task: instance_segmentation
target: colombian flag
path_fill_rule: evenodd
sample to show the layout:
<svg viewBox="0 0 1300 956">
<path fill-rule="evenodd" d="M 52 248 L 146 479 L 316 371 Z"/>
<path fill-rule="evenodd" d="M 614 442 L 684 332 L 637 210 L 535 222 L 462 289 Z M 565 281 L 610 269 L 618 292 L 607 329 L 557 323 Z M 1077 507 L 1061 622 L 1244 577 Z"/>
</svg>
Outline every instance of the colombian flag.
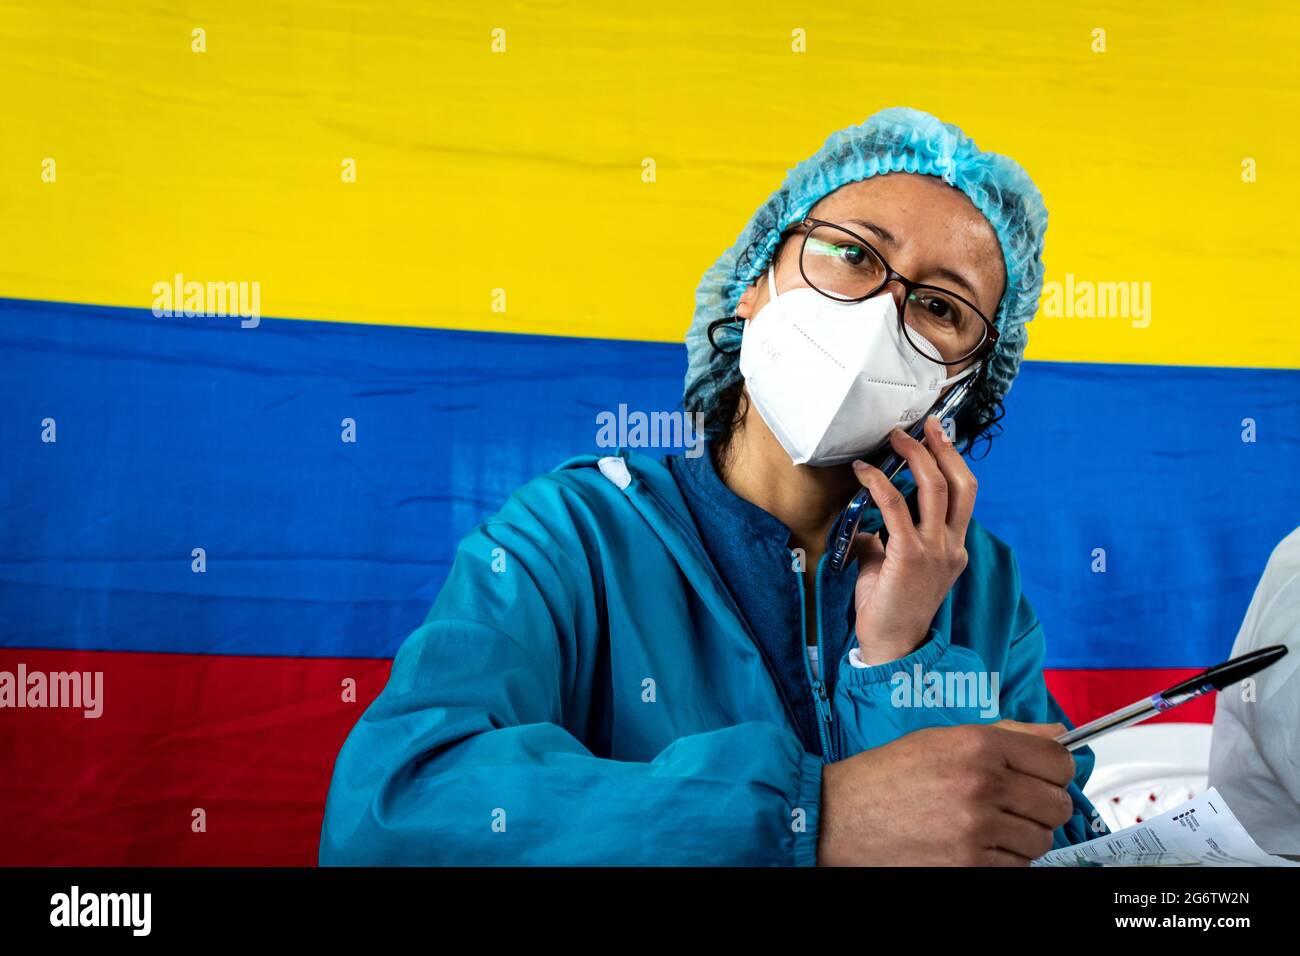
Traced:
<svg viewBox="0 0 1300 956">
<path fill-rule="evenodd" d="M 1300 352 L 1291 212 L 1300 207 L 1294 70 L 1286 57 L 1259 55 L 1296 30 L 1294 9 L 1266 0 L 1221 19 L 1191 6 L 1157 10 L 1108 0 L 1071 10 L 1012 0 L 995 11 L 947 1 L 865 18 L 845 7 L 662 1 L 651 11 L 576 4 L 222 0 L 134 7 L 109 0 L 8 0 L 0 19 L 0 650 L 0 672 L 102 674 L 101 708 L 0 708 L 0 864 L 313 864 L 331 765 L 346 733 L 382 686 L 398 643 L 423 620 L 447 573 L 455 542 L 527 479 L 595 446 L 601 412 L 678 408 L 686 362 L 682 340 L 699 278 L 793 165 L 836 131 L 888 105 L 912 105 L 959 124 L 984 147 L 1015 156 L 1038 182 L 1050 210 L 1044 295 L 999 439 L 979 462 L 978 520 L 1017 549 L 1025 591 L 1046 627 L 1050 688 L 1080 722 L 1225 658 L 1271 548 L 1299 523 Z"/>
</svg>

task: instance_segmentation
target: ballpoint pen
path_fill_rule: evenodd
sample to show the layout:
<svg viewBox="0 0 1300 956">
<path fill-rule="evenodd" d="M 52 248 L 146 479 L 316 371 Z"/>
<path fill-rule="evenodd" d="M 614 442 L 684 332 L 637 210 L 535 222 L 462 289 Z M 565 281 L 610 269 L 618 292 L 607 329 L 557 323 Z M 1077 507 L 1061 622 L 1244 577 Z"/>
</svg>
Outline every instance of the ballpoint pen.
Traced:
<svg viewBox="0 0 1300 956">
<path fill-rule="evenodd" d="M 1164 712 L 1212 691 L 1221 690 L 1273 664 L 1287 654 L 1287 646 L 1276 645 L 1257 650 L 1212 667 L 1172 687 L 1126 706 L 1067 732 L 1055 739 L 1072 752 L 1105 733 L 1137 723 Z"/>
</svg>

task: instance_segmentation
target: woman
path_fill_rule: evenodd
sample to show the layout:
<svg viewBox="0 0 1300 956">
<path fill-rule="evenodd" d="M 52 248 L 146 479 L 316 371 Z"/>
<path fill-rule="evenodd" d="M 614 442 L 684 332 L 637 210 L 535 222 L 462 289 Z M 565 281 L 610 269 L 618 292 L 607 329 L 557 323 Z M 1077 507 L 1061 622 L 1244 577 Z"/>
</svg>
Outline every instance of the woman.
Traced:
<svg viewBox="0 0 1300 956">
<path fill-rule="evenodd" d="M 702 282 L 688 344 L 687 406 L 705 414 L 708 454 L 657 461 L 638 453 L 576 458 L 519 489 L 497 514 L 465 537 L 429 618 L 399 649 L 388 685 L 364 714 L 339 753 L 319 847 L 321 864 L 1024 864 L 1047 850 L 1093 836 L 1095 813 L 1081 792 L 1092 758 L 1054 743 L 1066 720 L 1042 682 L 1043 633 L 1020 587 L 1013 552 L 971 519 L 976 481 L 940 422 L 927 421 L 924 445 L 896 430 L 923 415 L 958 382 L 971 377 L 970 396 L 949 425 L 965 450 L 992 425 L 1024 351 L 1024 324 L 1037 307 L 1046 212 L 1037 189 L 1015 162 L 980 150 L 958 130 L 916 110 L 892 109 L 832 136 L 818 153 L 796 167 Z M 825 555 L 836 517 L 861 486 L 874 495 L 847 567 L 836 572 Z M 893 450 L 910 466 L 894 484 L 870 463 Z"/>
</svg>

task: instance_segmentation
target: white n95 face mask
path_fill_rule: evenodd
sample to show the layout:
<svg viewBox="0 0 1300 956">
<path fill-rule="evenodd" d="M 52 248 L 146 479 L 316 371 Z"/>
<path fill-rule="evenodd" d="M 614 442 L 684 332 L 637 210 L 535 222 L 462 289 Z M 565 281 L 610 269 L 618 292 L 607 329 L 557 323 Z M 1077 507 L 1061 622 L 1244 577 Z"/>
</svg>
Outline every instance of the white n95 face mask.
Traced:
<svg viewBox="0 0 1300 956">
<path fill-rule="evenodd" d="M 977 365 L 946 378 L 947 367 L 921 356 L 903 336 L 894 297 L 887 292 L 859 302 L 839 303 L 808 287 L 798 287 L 777 295 L 772 266 L 767 272 L 769 300 L 744 327 L 739 364 L 751 402 L 795 464 L 832 465 L 850 461 L 876 449 L 894 427 L 909 427 L 932 407 L 946 387 L 966 377 Z M 940 351 L 916 332 L 912 335 L 933 359 L 941 358 Z"/>
</svg>

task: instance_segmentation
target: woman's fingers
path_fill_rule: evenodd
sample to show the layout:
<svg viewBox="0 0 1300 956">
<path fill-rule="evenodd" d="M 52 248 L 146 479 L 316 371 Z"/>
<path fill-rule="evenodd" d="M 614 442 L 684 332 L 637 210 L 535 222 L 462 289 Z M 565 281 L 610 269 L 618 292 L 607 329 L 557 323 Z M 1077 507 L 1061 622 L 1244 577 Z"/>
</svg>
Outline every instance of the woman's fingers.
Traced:
<svg viewBox="0 0 1300 956">
<path fill-rule="evenodd" d="M 940 529 L 947 524 L 949 508 L 949 491 L 946 478 L 927 447 L 899 428 L 890 434 L 891 447 L 906 459 L 917 485 L 921 532 L 929 533 Z M 933 442 L 935 438 L 927 434 L 927 440 Z"/>
<path fill-rule="evenodd" d="M 1001 719 L 988 726 L 1051 738 L 1059 737 L 1067 732 L 1066 726 L 1062 723 L 1057 722 L 1051 723 L 1043 723 L 1023 722 L 1010 719 Z"/>
<path fill-rule="evenodd" d="M 1053 829 L 1030 820 L 1007 813 L 999 814 L 995 828 L 996 848 L 1031 860 L 1044 854 L 1052 848 L 1053 838 Z"/>
<path fill-rule="evenodd" d="M 853 463 L 859 479 L 872 493 L 873 501 L 881 511 L 891 537 L 908 532 L 930 534 L 941 530 L 954 547 L 963 545 L 973 511 L 977 488 L 977 481 L 965 460 L 948 439 L 938 418 L 930 415 L 923 426 L 927 443 L 923 444 L 898 428 L 890 434 L 891 447 L 906 460 L 917 486 L 920 521 L 914 525 L 903 496 L 878 468 L 859 461 Z"/>
<path fill-rule="evenodd" d="M 948 490 L 946 523 L 957 542 L 963 542 L 973 512 L 977 489 L 977 482 L 966 461 L 949 440 L 937 416 L 930 416 L 926 423 L 927 447 L 932 453 L 933 459 L 945 478 Z"/>
<path fill-rule="evenodd" d="M 918 533 L 903 495 L 885 476 L 878 468 L 860 460 L 854 460 L 853 465 L 855 473 L 860 481 L 871 493 L 874 505 L 880 510 L 885 526 L 888 530 L 891 542 L 915 539 Z"/>
<path fill-rule="evenodd" d="M 850 553 L 853 558 L 858 560 L 860 568 L 864 568 L 871 562 L 878 564 L 883 561 L 886 549 L 878 534 L 859 532 L 850 548 Z"/>
</svg>

